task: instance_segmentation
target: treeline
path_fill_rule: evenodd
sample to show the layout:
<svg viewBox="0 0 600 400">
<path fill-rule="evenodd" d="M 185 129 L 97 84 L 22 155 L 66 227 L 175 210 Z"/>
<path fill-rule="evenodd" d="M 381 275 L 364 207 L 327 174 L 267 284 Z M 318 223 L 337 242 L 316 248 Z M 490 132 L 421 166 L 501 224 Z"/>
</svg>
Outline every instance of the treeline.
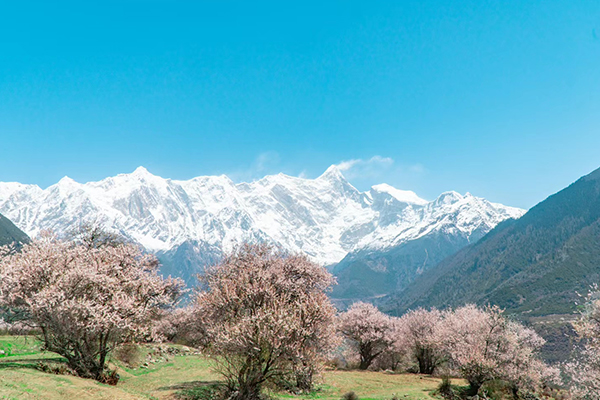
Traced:
<svg viewBox="0 0 600 400">
<path fill-rule="evenodd" d="M 338 328 L 347 340 L 351 350 L 350 356 L 355 355 L 360 359 L 359 368 L 366 369 L 373 365 L 381 369 L 406 370 L 421 373 L 460 376 L 470 384 L 468 395 L 476 395 L 485 383 L 493 381 L 502 381 L 509 387 L 516 399 L 525 393 L 535 393 L 561 383 L 559 369 L 547 365 L 539 358 L 539 350 L 545 341 L 532 330 L 506 318 L 498 307 L 479 308 L 473 305 L 445 311 L 418 309 L 407 313 L 400 318 L 390 317 L 378 311 L 374 306 L 364 303 L 356 303 L 339 317 Z"/>
<path fill-rule="evenodd" d="M 469 395 L 478 394 L 487 382 L 502 381 L 516 398 L 540 394 L 549 387 L 561 384 L 559 369 L 545 364 L 538 354 L 544 340 L 532 330 L 507 318 L 498 307 L 480 308 L 470 305 L 453 310 L 413 310 L 399 318 L 387 316 L 370 304 L 356 303 L 345 313 L 338 313 L 326 295 L 335 281 L 331 274 L 302 255 L 285 255 L 266 245 L 243 245 L 214 266 L 207 268 L 187 307 L 176 307 L 185 290 L 181 280 L 160 277 L 155 257 L 96 228 L 89 228 L 66 242 L 47 232 L 15 252 L 5 247 L 0 258 L 0 304 L 5 320 L 36 332 L 45 349 L 64 356 L 74 374 L 116 385 L 120 376 L 109 368 L 110 355 L 118 346 L 128 343 L 179 340 L 195 346 L 214 359 L 217 370 L 225 379 L 224 398 L 243 400 L 260 399 L 266 386 L 297 393 L 312 391 L 316 376 L 327 364 L 346 368 L 381 369 L 463 377 L 469 384 Z M 595 400 L 600 399 L 600 301 L 592 295 L 575 328 L 584 341 L 581 353 L 577 360 L 565 365 L 563 370 L 569 377 L 566 383 L 577 398 Z"/>
</svg>

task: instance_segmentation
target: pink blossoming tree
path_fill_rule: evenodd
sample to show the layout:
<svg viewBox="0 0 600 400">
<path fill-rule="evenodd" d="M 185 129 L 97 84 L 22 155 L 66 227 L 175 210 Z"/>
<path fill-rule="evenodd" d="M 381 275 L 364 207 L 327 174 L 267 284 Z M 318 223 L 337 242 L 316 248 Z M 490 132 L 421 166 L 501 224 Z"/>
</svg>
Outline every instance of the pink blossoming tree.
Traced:
<svg viewBox="0 0 600 400">
<path fill-rule="evenodd" d="M 391 317 L 379 311 L 376 307 L 371 304 L 362 302 L 356 302 L 347 311 L 339 315 L 338 322 L 338 330 L 348 341 L 350 345 L 360 356 L 360 362 L 359 369 L 367 370 L 375 359 L 385 352 L 390 350 L 394 339 L 392 334 L 394 326 Z"/>
<path fill-rule="evenodd" d="M 577 360 L 567 364 L 567 371 L 571 377 L 572 381 L 571 389 L 575 398 L 585 400 L 600 400 L 600 292 L 596 285 L 586 300 L 585 307 L 579 319 L 572 324 L 578 336 L 582 342 L 582 347 Z"/>
<path fill-rule="evenodd" d="M 178 280 L 164 279 L 157 274 L 158 261 L 152 256 L 143 254 L 134 245 L 118 244 L 97 247 L 58 240 L 53 234 L 45 233 L 39 238 L 24 246 L 20 252 L 11 253 L 6 250 L 0 260 L 0 304 L 20 316 L 30 326 L 41 332 L 40 337 L 46 350 L 58 353 L 65 358 L 72 369 L 81 376 L 115 384 L 118 379 L 117 374 L 107 372 L 106 364 L 110 351 L 123 342 L 152 337 L 154 322 L 164 309 L 172 306 L 180 294 L 182 282 Z"/>
<path fill-rule="evenodd" d="M 305 391 L 312 387 L 312 377 L 335 342 L 334 316 L 336 311 L 325 293 L 335 280 L 324 268 L 310 261 L 304 256 L 279 254 L 267 245 L 252 245 L 246 244 L 226 257 L 218 264 L 207 269 L 205 274 L 200 277 L 203 288 L 196 294 L 190 315 L 198 333 L 197 341 L 217 362 L 219 371 L 226 379 L 232 398 L 243 400 L 260 399 L 262 386 L 267 383 L 294 387 Z"/>
<path fill-rule="evenodd" d="M 408 312 L 400 318 L 397 324 L 397 328 L 394 332 L 394 345 L 399 351 L 408 355 L 411 359 L 417 363 L 419 369 L 419 373 L 426 374 L 433 374 L 437 367 L 441 365 L 446 359 L 446 353 L 443 345 L 447 332 L 444 331 L 444 322 L 443 313 L 436 309 L 428 310 L 421 308 Z"/>
<path fill-rule="evenodd" d="M 516 397 L 520 390 L 534 391 L 545 383 L 558 382 L 559 370 L 549 367 L 539 359 L 539 349 L 545 342 L 538 334 L 518 323 L 510 321 L 505 317 L 502 310 L 495 306 L 482 309 L 469 305 L 447 313 L 445 318 L 444 331 L 448 353 L 453 364 L 469 383 L 472 393 L 476 394 L 484 383 L 496 379 L 509 382 Z"/>
</svg>

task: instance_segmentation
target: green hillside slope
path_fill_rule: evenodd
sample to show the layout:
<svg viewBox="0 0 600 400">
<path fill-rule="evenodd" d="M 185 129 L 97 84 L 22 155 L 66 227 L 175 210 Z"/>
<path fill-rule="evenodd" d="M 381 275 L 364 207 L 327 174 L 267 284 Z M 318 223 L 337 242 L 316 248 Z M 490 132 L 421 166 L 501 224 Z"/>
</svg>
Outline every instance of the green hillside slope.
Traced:
<svg viewBox="0 0 600 400">
<path fill-rule="evenodd" d="M 362 300 L 389 294 L 405 288 L 413 282 L 417 276 L 436 265 L 446 257 L 456 252 L 469 244 L 469 239 L 462 236 L 450 236 L 438 233 L 407 242 L 400 245 L 384 251 L 363 251 L 347 255 L 333 270 L 338 283 L 334 288 L 330 296 L 334 299 L 355 300 Z M 475 242 L 484 235 L 475 232 L 470 239 Z"/>
<path fill-rule="evenodd" d="M 448 307 L 473 302 L 479 304 L 493 303 L 507 308 L 509 312 L 529 316 L 568 313 L 573 311 L 579 293 L 585 293 L 593 282 L 600 282 L 600 168 L 537 205 L 518 220 L 509 220 L 499 225 L 481 240 L 449 257 L 419 277 L 410 287 L 389 297 L 383 307 L 393 313 L 400 313 L 408 309 L 420 306 Z"/>
<path fill-rule="evenodd" d="M 24 243 L 30 240 L 29 239 L 28 236 L 16 227 L 12 222 L 2 215 L 0 213 L 0 246 L 4 245 L 8 245 L 14 243 Z"/>
</svg>

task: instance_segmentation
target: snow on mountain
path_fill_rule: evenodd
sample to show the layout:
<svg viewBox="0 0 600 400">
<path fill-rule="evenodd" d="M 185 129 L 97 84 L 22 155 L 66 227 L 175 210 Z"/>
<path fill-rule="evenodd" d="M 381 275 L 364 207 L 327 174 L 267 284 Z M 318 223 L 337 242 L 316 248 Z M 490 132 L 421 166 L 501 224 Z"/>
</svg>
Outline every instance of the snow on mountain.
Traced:
<svg viewBox="0 0 600 400">
<path fill-rule="evenodd" d="M 486 233 L 492 229 L 499 223 L 508 218 L 518 218 L 526 212 L 520 209 L 490 202 L 484 199 L 475 197 L 468 193 L 464 197 L 456 192 L 445 192 L 432 202 L 416 202 L 401 209 L 394 207 L 387 211 L 393 214 L 387 218 L 381 218 L 382 212 L 380 212 L 380 222 L 377 228 L 359 240 L 356 247 L 362 249 L 381 250 L 437 232 L 445 233 L 449 235 L 459 235 L 468 238 L 476 231 Z M 390 189 L 387 193 L 397 198 Z M 373 187 L 372 191 L 378 187 L 383 185 L 378 185 Z"/>
<path fill-rule="evenodd" d="M 382 193 L 387 193 L 398 201 L 410 204 L 420 205 L 424 205 L 429 202 L 419 197 L 412 191 L 400 190 L 393 187 L 387 184 L 379 184 L 372 186 L 372 191 Z"/>
<path fill-rule="evenodd" d="M 454 192 L 445 193 L 430 203 L 412 192 L 400 190 L 385 184 L 373 186 L 369 192 L 360 192 L 345 179 L 339 169 L 333 166 L 316 179 L 303 179 L 282 174 L 267 176 L 254 182 L 236 184 L 226 176 L 205 176 L 182 181 L 161 178 L 140 167 L 130 174 L 122 174 L 99 181 L 82 184 L 66 177 L 46 189 L 18 183 L 0 183 L 0 211 L 30 236 L 36 236 L 41 230 L 52 229 L 60 233 L 67 232 L 85 221 L 96 221 L 118 230 L 151 251 L 165 252 L 191 242 L 226 251 L 245 241 L 269 241 L 289 251 L 306 253 L 315 261 L 326 265 L 338 262 L 350 252 L 365 248 L 384 248 L 427 235 L 432 232 L 459 232 L 467 236 L 476 230 L 488 231 L 507 218 L 519 218 L 525 211 L 493 203 L 467 194 L 463 196 Z"/>
</svg>

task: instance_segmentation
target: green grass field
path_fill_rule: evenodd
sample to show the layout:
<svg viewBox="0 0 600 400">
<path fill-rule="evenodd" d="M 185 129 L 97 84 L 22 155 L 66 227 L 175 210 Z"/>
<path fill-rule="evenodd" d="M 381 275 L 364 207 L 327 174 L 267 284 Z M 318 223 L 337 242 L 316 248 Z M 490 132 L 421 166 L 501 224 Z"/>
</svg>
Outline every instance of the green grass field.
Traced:
<svg viewBox="0 0 600 400">
<path fill-rule="evenodd" d="M 40 371 L 34 368 L 40 362 L 59 365 L 61 358 L 55 354 L 40 352 L 38 343 L 30 338 L 0 336 L 0 399 L 74 399 L 78 400 L 95 399 L 177 399 L 177 393 L 219 381 L 220 377 L 212 371 L 210 360 L 198 355 L 172 356 L 155 363 L 149 363 L 148 368 L 129 368 L 117 363 L 121 379 L 117 387 L 100 384 L 94 381 L 67 375 L 57 375 Z M 273 398 L 286 399 L 309 399 L 338 400 L 346 392 L 353 391 L 363 400 L 390 400 L 394 395 L 403 400 L 427 400 L 436 398 L 431 395 L 439 383 L 439 379 L 424 376 L 405 374 L 389 374 L 381 372 L 359 371 L 326 371 L 320 379 L 317 392 L 307 396 L 295 396 L 283 393 L 272 393 Z"/>
</svg>

